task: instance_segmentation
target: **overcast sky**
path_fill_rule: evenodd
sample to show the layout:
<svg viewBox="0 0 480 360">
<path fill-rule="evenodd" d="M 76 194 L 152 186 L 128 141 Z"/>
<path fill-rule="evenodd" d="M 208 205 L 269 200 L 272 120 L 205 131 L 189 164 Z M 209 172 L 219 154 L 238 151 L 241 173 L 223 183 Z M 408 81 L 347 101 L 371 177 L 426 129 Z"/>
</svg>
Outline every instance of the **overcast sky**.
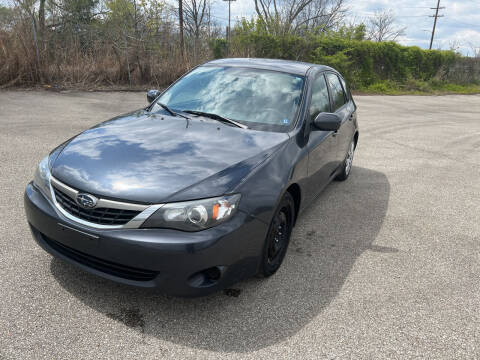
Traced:
<svg viewBox="0 0 480 360">
<path fill-rule="evenodd" d="M 399 40 L 403 45 L 415 45 L 428 49 L 433 22 L 433 18 L 428 16 L 434 14 L 434 10 L 429 9 L 436 6 L 437 0 L 345 0 L 349 10 L 349 17 L 357 22 L 366 21 L 378 10 L 390 10 L 394 11 L 399 26 L 407 26 L 406 35 Z M 434 48 L 449 49 L 452 45 L 459 46 L 459 51 L 466 55 L 473 55 L 473 48 L 480 48 L 480 0 L 441 0 L 440 6 L 445 7 L 438 13 L 445 16 L 438 19 L 434 44 Z M 232 21 L 245 17 L 250 18 L 255 15 L 254 6 L 254 0 L 237 0 L 231 3 Z M 221 0 L 213 0 L 213 10 L 212 15 L 221 23 L 226 25 L 228 18 L 228 3 Z M 0 0 L 0 4 L 11 4 L 14 0 Z"/>
<path fill-rule="evenodd" d="M 366 21 L 378 10 L 393 10 L 396 15 L 398 26 L 407 26 L 406 35 L 399 41 L 405 45 L 415 45 L 428 49 L 433 23 L 433 18 L 428 16 L 435 14 L 431 7 L 436 7 L 437 0 L 349 0 L 347 4 L 349 11 L 349 17 L 357 22 Z M 441 0 L 440 7 L 446 7 L 438 12 L 445 16 L 438 19 L 434 43 L 434 48 L 448 49 L 453 45 L 460 46 L 461 53 L 472 55 L 472 47 L 480 48 L 480 0 Z M 243 16 L 249 18 L 255 14 L 253 0 L 237 0 L 231 3 L 232 19 L 238 19 Z M 221 0 L 215 0 L 213 13 L 219 21 L 226 23 L 228 18 L 228 3 Z"/>
</svg>

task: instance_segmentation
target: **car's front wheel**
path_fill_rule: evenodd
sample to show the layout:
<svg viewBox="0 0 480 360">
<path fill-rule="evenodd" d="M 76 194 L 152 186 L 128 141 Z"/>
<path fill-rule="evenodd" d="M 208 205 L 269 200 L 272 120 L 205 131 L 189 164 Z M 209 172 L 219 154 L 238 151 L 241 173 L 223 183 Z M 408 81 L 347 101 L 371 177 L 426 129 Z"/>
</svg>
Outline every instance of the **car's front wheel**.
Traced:
<svg viewBox="0 0 480 360">
<path fill-rule="evenodd" d="M 285 256 L 288 246 L 294 222 L 295 214 L 295 208 L 294 201 L 290 193 L 286 192 L 283 197 L 278 206 L 273 217 L 266 239 L 262 257 L 262 264 L 259 273 L 259 275 L 266 277 L 273 275 L 280 267 Z"/>
<path fill-rule="evenodd" d="M 339 181 L 343 181 L 347 179 L 350 173 L 352 166 L 354 155 L 355 148 L 355 144 L 354 140 L 352 140 L 349 146 L 349 150 L 348 151 L 345 159 L 342 165 L 342 172 L 338 175 L 336 176 L 335 180 Z"/>
</svg>

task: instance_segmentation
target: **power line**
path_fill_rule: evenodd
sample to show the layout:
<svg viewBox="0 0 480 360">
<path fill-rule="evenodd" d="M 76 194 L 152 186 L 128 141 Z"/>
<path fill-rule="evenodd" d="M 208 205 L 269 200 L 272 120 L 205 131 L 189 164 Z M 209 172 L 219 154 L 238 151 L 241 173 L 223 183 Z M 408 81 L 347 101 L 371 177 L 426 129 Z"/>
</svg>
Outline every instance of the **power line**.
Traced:
<svg viewBox="0 0 480 360">
<path fill-rule="evenodd" d="M 466 23 L 462 21 L 456 19 L 452 17 L 446 17 L 445 20 L 451 20 L 456 23 L 459 24 L 473 27 L 474 28 L 479 28 L 480 30 L 480 25 L 478 24 Z"/>
<path fill-rule="evenodd" d="M 210 17 L 226 21 L 228 21 L 228 18 L 225 18 L 220 16 L 212 15 L 210 13 Z"/>
<path fill-rule="evenodd" d="M 432 32 L 429 49 L 430 49 L 431 51 L 433 42 L 435 30 L 438 17 L 442 17 L 445 15 L 438 15 L 439 9 L 445 9 L 445 7 L 440 7 L 440 0 L 437 0 L 437 4 L 436 8 L 430 8 L 436 10 L 435 13 L 435 15 L 429 17 L 434 17 L 434 22 Z"/>
<path fill-rule="evenodd" d="M 354 13 L 357 14 L 359 14 L 365 17 L 377 17 L 378 15 L 377 13 L 369 11 L 358 11 Z M 395 15 L 396 18 L 408 18 L 419 17 L 423 17 L 426 15 Z"/>
</svg>

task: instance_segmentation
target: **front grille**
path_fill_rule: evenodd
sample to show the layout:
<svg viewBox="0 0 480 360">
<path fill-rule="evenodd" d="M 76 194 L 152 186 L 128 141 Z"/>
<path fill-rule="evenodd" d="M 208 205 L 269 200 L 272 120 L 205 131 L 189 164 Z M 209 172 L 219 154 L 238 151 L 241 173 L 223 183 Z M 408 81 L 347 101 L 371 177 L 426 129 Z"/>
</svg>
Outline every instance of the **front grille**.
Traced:
<svg viewBox="0 0 480 360">
<path fill-rule="evenodd" d="M 100 208 L 86 209 L 81 207 L 71 198 L 66 194 L 52 185 L 54 191 L 55 197 L 58 204 L 66 211 L 72 215 L 84 220 L 101 225 L 124 225 L 140 213 L 140 211 L 111 208 Z"/>
<path fill-rule="evenodd" d="M 79 263 L 89 267 L 114 276 L 126 279 L 138 281 L 149 281 L 154 279 L 158 274 L 158 272 L 130 267 L 128 266 L 122 265 L 98 258 L 81 252 L 66 246 L 38 232 L 42 239 L 53 249 L 63 255 Z"/>
</svg>

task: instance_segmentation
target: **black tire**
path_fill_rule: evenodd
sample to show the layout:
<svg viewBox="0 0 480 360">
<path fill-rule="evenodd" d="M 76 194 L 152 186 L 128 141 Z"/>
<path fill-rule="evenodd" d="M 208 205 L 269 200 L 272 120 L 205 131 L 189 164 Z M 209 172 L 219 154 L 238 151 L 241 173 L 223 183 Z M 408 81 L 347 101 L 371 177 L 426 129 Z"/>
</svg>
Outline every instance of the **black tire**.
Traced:
<svg viewBox="0 0 480 360">
<path fill-rule="evenodd" d="M 293 198 L 290 193 L 286 192 L 283 197 L 274 213 L 265 241 L 262 257 L 262 263 L 258 275 L 261 277 L 268 277 L 274 274 L 280 267 L 287 251 L 294 222 L 295 216 L 295 207 Z"/>
<path fill-rule="evenodd" d="M 342 171 L 335 178 L 336 181 L 345 181 L 349 176 L 351 171 L 354 155 L 355 148 L 355 144 L 354 140 L 352 140 L 349 146 L 349 150 L 348 151 L 345 159 L 342 164 Z"/>
</svg>

